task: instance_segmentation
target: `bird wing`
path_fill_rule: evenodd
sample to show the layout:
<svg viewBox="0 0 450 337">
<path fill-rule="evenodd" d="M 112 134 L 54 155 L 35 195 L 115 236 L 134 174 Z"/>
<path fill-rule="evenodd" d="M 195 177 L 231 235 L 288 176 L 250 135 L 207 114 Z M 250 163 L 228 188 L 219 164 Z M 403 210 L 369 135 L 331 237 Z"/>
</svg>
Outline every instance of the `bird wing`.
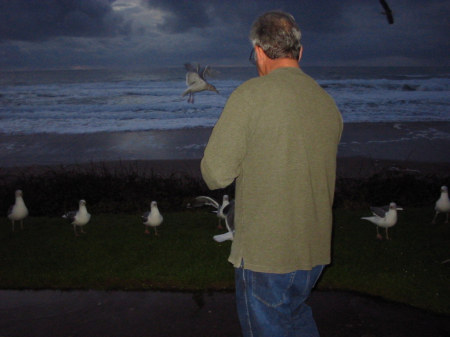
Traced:
<svg viewBox="0 0 450 337">
<path fill-rule="evenodd" d="M 195 66 L 189 63 L 185 63 L 184 65 L 186 70 L 189 72 L 197 72 L 198 66 L 199 65 Z"/>
<path fill-rule="evenodd" d="M 218 235 L 213 236 L 213 239 L 217 242 L 223 242 L 227 240 L 233 240 L 233 234 L 230 232 L 226 232 L 226 233 Z"/>
<path fill-rule="evenodd" d="M 150 215 L 150 211 L 148 211 L 144 213 L 143 212 L 142 216 L 141 216 L 143 220 L 147 220 L 149 215 Z"/>
<path fill-rule="evenodd" d="M 223 214 L 227 215 L 226 216 L 225 221 L 227 227 L 230 232 L 232 232 L 235 230 L 234 221 L 235 207 L 235 203 L 233 199 L 230 203 L 223 208 Z"/>
<path fill-rule="evenodd" d="M 198 73 L 194 72 L 188 72 L 186 75 L 186 84 L 188 87 L 192 87 L 194 88 L 198 86 L 203 86 L 205 82 L 199 75 Z"/>
<path fill-rule="evenodd" d="M 71 211 L 66 213 L 62 216 L 62 217 L 67 219 L 71 221 L 75 220 L 75 217 L 77 213 L 77 211 Z"/>
<path fill-rule="evenodd" d="M 385 0 L 380 0 L 380 4 L 381 4 L 384 10 L 384 14 L 388 17 L 387 18 L 389 24 L 393 24 L 394 23 L 393 14 L 389 6 Z"/>
<path fill-rule="evenodd" d="M 210 66 L 208 65 L 206 65 L 200 72 L 200 74 L 201 78 L 205 80 L 206 82 L 206 76 L 213 76 L 213 73 Z"/>
<path fill-rule="evenodd" d="M 218 202 L 215 200 L 207 196 L 199 196 L 195 198 L 193 203 L 192 205 L 193 207 L 212 206 L 217 209 L 219 209 L 220 206 Z"/>
<path fill-rule="evenodd" d="M 370 207 L 370 209 L 374 215 L 381 217 L 381 218 L 385 217 L 386 212 L 389 210 L 389 206 L 388 205 L 386 210 L 386 206 L 382 206 L 384 207 Z"/>
</svg>

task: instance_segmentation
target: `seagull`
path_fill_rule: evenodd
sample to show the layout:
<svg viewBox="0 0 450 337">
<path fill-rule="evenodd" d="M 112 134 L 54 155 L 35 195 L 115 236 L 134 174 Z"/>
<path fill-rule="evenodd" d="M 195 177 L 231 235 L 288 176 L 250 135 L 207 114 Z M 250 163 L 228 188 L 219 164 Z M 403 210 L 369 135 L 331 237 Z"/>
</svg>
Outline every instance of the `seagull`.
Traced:
<svg viewBox="0 0 450 337">
<path fill-rule="evenodd" d="M 436 201 L 435 208 L 436 213 L 432 221 L 433 225 L 434 224 L 436 223 L 436 219 L 439 213 L 446 213 L 446 219 L 445 223 L 448 223 L 450 210 L 450 200 L 448 194 L 448 190 L 447 186 L 442 186 L 441 189 L 441 193 L 440 198 Z"/>
<path fill-rule="evenodd" d="M 381 13 L 385 15 L 386 15 L 387 19 L 389 24 L 393 24 L 394 23 L 393 14 L 389 6 L 385 0 L 379 0 L 379 1 L 382 6 L 384 10 L 385 11 Z"/>
<path fill-rule="evenodd" d="M 223 195 L 222 203 L 221 205 L 214 199 L 210 197 L 206 196 L 200 196 L 195 198 L 192 207 L 210 206 L 214 207 L 216 210 L 217 215 L 218 219 L 218 228 L 221 229 L 223 228 L 221 224 L 222 219 L 226 220 L 226 216 L 223 212 L 224 207 L 226 207 L 229 203 L 229 196 L 227 195 Z"/>
<path fill-rule="evenodd" d="M 75 236 L 79 236 L 76 230 L 76 228 L 78 225 L 81 229 L 80 228 L 80 233 L 87 233 L 83 230 L 83 226 L 85 226 L 89 221 L 91 216 L 88 212 L 86 206 L 86 201 L 84 200 L 80 200 L 79 203 L 79 209 L 76 211 L 71 211 L 66 213 L 61 217 L 68 219 L 71 223 L 73 225 Z"/>
<path fill-rule="evenodd" d="M 382 236 L 379 234 L 378 227 L 384 227 L 386 230 L 386 240 L 390 240 L 388 233 L 388 228 L 394 226 L 397 221 L 397 210 L 403 210 L 403 208 L 399 207 L 392 201 L 389 206 L 377 207 L 370 207 L 371 212 L 372 210 L 373 216 L 371 217 L 363 217 L 360 219 L 368 220 L 376 225 L 377 233 L 377 238 L 381 240 Z"/>
<path fill-rule="evenodd" d="M 163 216 L 161 215 L 157 206 L 157 202 L 156 201 L 152 201 L 150 205 L 150 211 L 147 212 L 142 215 L 143 223 L 146 227 L 145 232 L 145 234 L 150 234 L 148 227 L 149 226 L 153 227 L 155 232 L 155 235 L 158 235 L 156 227 L 160 225 L 163 221 Z"/>
<path fill-rule="evenodd" d="M 28 213 L 28 210 L 22 198 L 23 194 L 21 190 L 16 190 L 15 193 L 15 204 L 10 207 L 7 214 L 8 218 L 11 220 L 12 224 L 12 230 L 14 233 L 14 225 L 15 221 L 20 221 L 21 228 L 23 231 L 23 219 L 27 217 Z"/>
<path fill-rule="evenodd" d="M 186 62 L 185 67 L 187 71 L 186 76 L 186 85 L 189 87 L 183 92 L 182 97 L 189 94 L 188 103 L 194 103 L 194 93 L 207 90 L 208 91 L 213 91 L 219 93 L 217 89 L 212 85 L 206 82 L 205 76 L 210 74 L 209 67 L 208 65 L 202 69 L 201 69 L 199 64 L 196 65 L 196 67 Z"/>
<path fill-rule="evenodd" d="M 233 199 L 231 202 L 224 207 L 222 211 L 225 217 L 225 222 L 228 232 L 227 232 L 223 234 L 213 236 L 213 239 L 217 242 L 222 242 L 228 240 L 233 240 L 235 231 L 234 221 L 235 207 L 235 203 Z"/>
</svg>

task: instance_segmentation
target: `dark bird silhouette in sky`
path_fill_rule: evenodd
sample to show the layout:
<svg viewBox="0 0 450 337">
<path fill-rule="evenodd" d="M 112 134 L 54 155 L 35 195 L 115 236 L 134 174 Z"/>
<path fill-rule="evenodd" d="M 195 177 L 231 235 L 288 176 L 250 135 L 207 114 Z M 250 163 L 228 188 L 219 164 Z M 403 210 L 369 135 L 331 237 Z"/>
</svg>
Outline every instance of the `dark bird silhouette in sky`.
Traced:
<svg viewBox="0 0 450 337">
<path fill-rule="evenodd" d="M 383 14 L 386 15 L 387 19 L 389 24 L 393 24 L 394 22 L 393 14 L 389 6 L 385 0 L 380 0 L 380 2 L 384 10 Z"/>
</svg>

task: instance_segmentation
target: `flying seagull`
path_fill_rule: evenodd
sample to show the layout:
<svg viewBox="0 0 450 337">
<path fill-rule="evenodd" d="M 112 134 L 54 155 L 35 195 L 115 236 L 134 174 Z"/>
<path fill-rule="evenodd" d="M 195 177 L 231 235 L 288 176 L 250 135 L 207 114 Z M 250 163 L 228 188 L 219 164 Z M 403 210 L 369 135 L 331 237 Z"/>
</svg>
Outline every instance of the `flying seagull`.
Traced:
<svg viewBox="0 0 450 337">
<path fill-rule="evenodd" d="M 23 231 L 23 220 L 28 214 L 28 210 L 23 200 L 23 194 L 21 190 L 16 190 L 15 193 L 15 204 L 10 207 L 7 214 L 8 218 L 11 220 L 12 224 L 12 230 L 14 233 L 14 225 L 15 221 L 20 221 L 21 228 Z"/>
<path fill-rule="evenodd" d="M 77 232 L 76 227 L 79 226 L 80 228 L 80 233 L 86 234 L 84 233 L 86 233 L 83 229 L 83 228 L 89 221 L 91 216 L 88 212 L 86 206 L 86 201 L 84 200 L 80 200 L 79 203 L 79 207 L 77 211 L 72 211 L 65 213 L 62 217 L 69 220 L 72 225 L 73 225 L 75 237 L 80 235 Z"/>
<path fill-rule="evenodd" d="M 380 0 L 380 4 L 381 4 L 384 10 L 383 14 L 386 15 L 387 19 L 389 24 L 393 24 L 394 23 L 393 14 L 389 6 L 385 0 Z"/>
<path fill-rule="evenodd" d="M 434 224 L 436 223 L 436 219 L 439 213 L 446 213 L 446 222 L 444 223 L 448 223 L 450 210 L 450 200 L 448 194 L 448 190 L 447 186 L 442 186 L 441 189 L 441 193 L 440 198 L 436 201 L 435 208 L 435 215 L 432 221 L 433 225 Z"/>
<path fill-rule="evenodd" d="M 156 201 L 152 201 L 150 205 L 150 211 L 147 212 L 142 215 L 143 223 L 146 227 L 145 232 L 145 234 L 150 234 L 148 227 L 153 227 L 155 232 L 155 235 L 158 235 L 156 227 L 160 225 L 163 221 L 163 216 L 161 215 L 157 206 L 157 202 Z"/>
<path fill-rule="evenodd" d="M 224 207 L 226 207 L 229 203 L 229 196 L 227 195 L 223 195 L 222 204 L 219 204 L 219 202 L 212 198 L 207 196 L 200 196 L 195 198 L 193 203 L 192 206 L 194 207 L 211 206 L 215 208 L 218 219 L 218 228 L 221 229 L 223 228 L 221 224 L 221 219 L 226 219 L 226 215 L 223 212 Z"/>
<path fill-rule="evenodd" d="M 213 91 L 219 93 L 217 89 L 212 85 L 206 82 L 205 76 L 210 74 L 210 69 L 208 65 L 203 68 L 202 69 L 198 63 L 195 67 L 191 64 L 187 63 L 186 62 L 185 67 L 187 71 L 186 76 L 186 84 L 188 88 L 183 92 L 182 97 L 189 94 L 188 103 L 194 103 L 194 93 L 203 91 L 207 90 L 208 91 Z"/>
<path fill-rule="evenodd" d="M 377 207 L 369 207 L 373 214 L 373 216 L 369 217 L 363 217 L 360 219 L 368 220 L 376 225 L 377 233 L 377 238 L 381 240 L 382 236 L 379 234 L 378 227 L 384 227 L 386 231 L 386 239 L 389 240 L 388 232 L 388 228 L 394 226 L 397 221 L 397 210 L 403 210 L 403 208 L 399 207 L 392 201 L 389 206 Z"/>
</svg>

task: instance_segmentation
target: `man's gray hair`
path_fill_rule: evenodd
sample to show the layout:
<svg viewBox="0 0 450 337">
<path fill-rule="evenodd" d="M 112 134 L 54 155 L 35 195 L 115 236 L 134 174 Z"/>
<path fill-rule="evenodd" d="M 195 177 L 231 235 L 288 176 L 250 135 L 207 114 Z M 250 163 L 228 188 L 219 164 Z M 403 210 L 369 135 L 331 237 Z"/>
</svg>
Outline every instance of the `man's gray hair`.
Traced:
<svg viewBox="0 0 450 337">
<path fill-rule="evenodd" d="M 261 47 L 267 56 L 272 59 L 283 58 L 290 58 L 298 60 L 301 46 L 300 42 L 301 36 L 301 32 L 292 15 L 279 11 L 272 11 L 264 14 L 257 19 L 253 24 L 250 33 L 250 39 L 253 45 Z"/>
</svg>

